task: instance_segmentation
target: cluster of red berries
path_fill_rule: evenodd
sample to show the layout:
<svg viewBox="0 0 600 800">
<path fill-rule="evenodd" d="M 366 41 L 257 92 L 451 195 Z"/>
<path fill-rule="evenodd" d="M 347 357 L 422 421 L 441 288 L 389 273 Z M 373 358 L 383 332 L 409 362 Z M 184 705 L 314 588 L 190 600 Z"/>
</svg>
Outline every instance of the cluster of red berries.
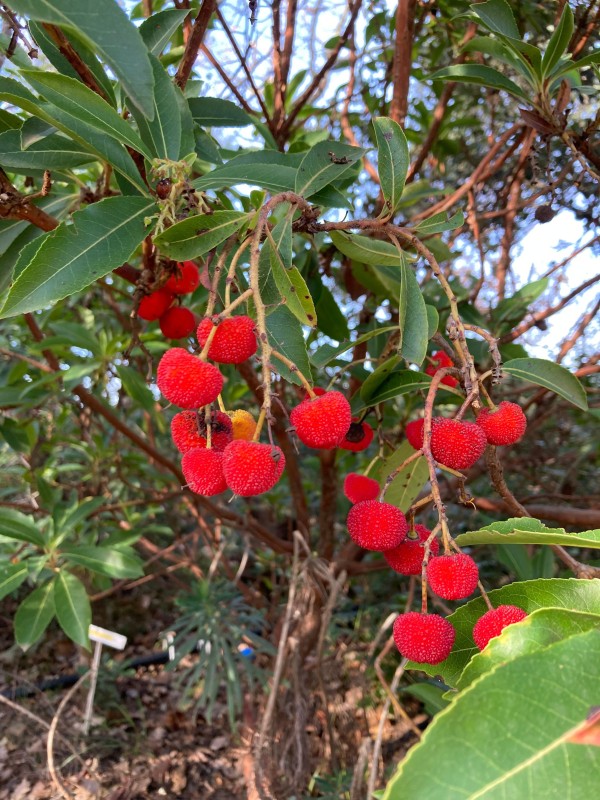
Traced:
<svg viewBox="0 0 600 800">
<path fill-rule="evenodd" d="M 169 277 L 165 285 L 146 296 L 140 302 L 137 313 L 140 318 L 149 321 L 159 321 L 160 329 L 165 337 L 171 339 L 178 339 L 190 336 L 196 326 L 195 316 L 191 310 L 180 305 L 173 305 L 176 297 L 193 293 L 198 286 L 200 281 L 199 271 L 195 263 L 190 261 L 177 264 L 177 272 Z"/>
</svg>

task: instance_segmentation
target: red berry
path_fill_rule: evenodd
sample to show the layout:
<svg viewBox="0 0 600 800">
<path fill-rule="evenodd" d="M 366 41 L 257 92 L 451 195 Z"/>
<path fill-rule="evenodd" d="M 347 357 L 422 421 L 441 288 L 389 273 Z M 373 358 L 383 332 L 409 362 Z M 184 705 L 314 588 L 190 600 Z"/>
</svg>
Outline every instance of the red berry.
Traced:
<svg viewBox="0 0 600 800">
<path fill-rule="evenodd" d="M 527 426 L 527 418 L 519 405 L 506 401 L 502 401 L 494 412 L 486 408 L 481 410 L 476 421 L 485 434 L 488 442 L 493 445 L 512 445 L 519 441 L 524 434 Z"/>
<path fill-rule="evenodd" d="M 510 605 L 501 605 L 494 609 L 488 611 L 479 618 L 473 629 L 473 638 L 479 650 L 483 650 L 491 639 L 499 635 L 505 627 L 518 622 L 525 618 L 527 614 L 525 611 L 518 607 Z"/>
<path fill-rule="evenodd" d="M 357 418 L 353 418 L 346 435 L 339 446 L 343 449 L 355 452 L 360 452 L 368 448 L 373 439 L 374 435 L 373 430 L 369 424 L 365 422 L 358 422 Z"/>
<path fill-rule="evenodd" d="M 236 495 L 245 497 L 261 494 L 269 490 L 277 483 L 283 472 L 285 465 L 285 456 L 279 447 L 240 439 L 232 442 L 225 448 L 223 461 L 225 478 L 228 486 Z"/>
<path fill-rule="evenodd" d="M 173 301 L 173 294 L 164 288 L 161 288 L 142 298 L 139 305 L 137 312 L 138 317 L 147 321 L 154 321 L 163 316 Z"/>
<path fill-rule="evenodd" d="M 416 450 L 422 450 L 424 438 L 424 418 L 411 421 L 406 426 L 405 431 L 405 435 L 410 445 Z"/>
<path fill-rule="evenodd" d="M 209 348 L 208 356 L 216 362 L 228 364 L 240 364 L 256 353 L 257 343 L 254 320 L 247 316 L 241 315 L 224 319 L 218 326 Z M 214 325 L 211 319 L 207 317 L 200 322 L 197 331 L 197 336 L 200 346 L 204 346 Z"/>
<path fill-rule="evenodd" d="M 479 574 L 477 565 L 471 557 L 463 553 L 439 556 L 429 560 L 427 568 L 427 579 L 431 590 L 440 597 L 449 600 L 455 600 L 465 598 L 474 592 L 478 584 Z"/>
<path fill-rule="evenodd" d="M 211 403 L 218 397 L 223 385 L 223 377 L 219 370 L 213 365 L 203 361 L 182 348 L 171 348 L 165 352 L 160 361 L 157 370 L 157 386 L 167 400 L 182 408 L 191 409 L 196 409 Z"/>
<path fill-rule="evenodd" d="M 423 525 L 417 524 L 414 529 L 417 534 L 417 539 L 410 538 L 410 530 L 406 539 L 397 547 L 384 553 L 385 559 L 390 567 L 395 571 L 404 575 L 421 575 L 422 565 L 425 554 L 424 544 L 432 533 Z M 434 538 L 430 544 L 430 557 L 436 557 L 439 551 L 439 544 L 438 540 Z"/>
<path fill-rule="evenodd" d="M 339 445 L 347 434 L 351 424 L 351 413 L 350 404 L 342 393 L 335 391 L 330 391 L 314 398 L 305 400 L 293 409 L 290 415 L 290 421 L 296 430 L 299 439 L 307 446 L 319 449 L 331 449 Z"/>
<path fill-rule="evenodd" d="M 433 377 L 439 369 L 449 367 L 454 367 L 454 364 L 451 358 L 443 351 L 435 351 L 431 357 L 432 361 L 437 362 L 437 367 L 433 364 L 428 365 L 424 372 Z M 458 380 L 450 375 L 446 375 L 441 381 L 441 384 L 453 387 L 458 386 Z"/>
<path fill-rule="evenodd" d="M 470 468 L 479 459 L 485 450 L 487 442 L 484 432 L 478 425 L 474 423 L 438 417 L 434 419 L 435 424 L 432 424 L 431 451 L 434 458 L 439 463 L 452 469 L 460 470 Z"/>
<path fill-rule="evenodd" d="M 408 612 L 397 617 L 393 626 L 393 635 L 396 646 L 403 657 L 419 663 L 437 664 L 445 660 L 449 655 L 453 646 L 456 633 L 454 627 L 447 619 L 435 614 L 423 614 L 416 612 Z"/>
<path fill-rule="evenodd" d="M 351 503 L 355 504 L 362 501 L 376 499 L 380 491 L 379 483 L 374 479 L 355 473 L 349 473 L 344 480 L 343 493 Z"/>
<path fill-rule="evenodd" d="M 228 489 L 223 472 L 223 453 L 212 449 L 196 448 L 184 453 L 182 460 L 182 469 L 187 485 L 193 493 L 205 496 L 212 496 L 220 493 Z"/>
<path fill-rule="evenodd" d="M 174 294 L 181 295 L 193 293 L 200 283 L 199 269 L 193 261 L 186 261 L 177 264 L 176 273 L 170 276 L 165 285 L 166 289 Z"/>
<path fill-rule="evenodd" d="M 207 448 L 205 412 L 198 413 L 194 411 L 183 411 L 175 415 L 171 422 L 171 432 L 172 438 L 178 450 L 183 453 L 195 448 Z M 211 448 L 221 452 L 232 440 L 232 422 L 228 415 L 219 411 L 211 417 Z"/>
<path fill-rule="evenodd" d="M 361 547 L 367 550 L 382 552 L 397 547 L 405 538 L 408 530 L 408 526 L 404 514 L 397 507 L 387 503 L 374 500 L 364 500 L 353 506 L 348 514 L 347 523 L 348 530 L 353 541 Z"/>
<path fill-rule="evenodd" d="M 161 331 L 166 338 L 177 339 L 190 336 L 194 330 L 195 326 L 195 315 L 188 309 L 180 306 L 176 306 L 167 310 L 160 318 L 159 323 Z"/>
<path fill-rule="evenodd" d="M 317 396 L 321 396 L 325 394 L 326 394 L 326 389 L 319 387 L 315 386 L 312 390 L 315 395 Z M 304 395 L 304 399 L 310 399 L 310 394 L 305 389 Z"/>
</svg>

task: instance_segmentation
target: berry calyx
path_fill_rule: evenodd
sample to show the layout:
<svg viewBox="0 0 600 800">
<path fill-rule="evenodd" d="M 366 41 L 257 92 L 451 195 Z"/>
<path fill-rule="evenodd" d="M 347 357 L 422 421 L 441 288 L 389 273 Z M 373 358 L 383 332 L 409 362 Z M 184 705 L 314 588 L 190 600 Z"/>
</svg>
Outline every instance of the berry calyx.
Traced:
<svg viewBox="0 0 600 800">
<path fill-rule="evenodd" d="M 384 552 L 384 558 L 392 569 L 402 575 L 421 575 L 422 565 L 425 554 L 424 544 L 432 533 L 423 525 L 417 524 L 414 531 L 417 538 L 411 538 L 411 531 L 408 532 L 407 537 L 398 547 Z M 439 551 L 439 542 L 435 538 L 431 541 L 429 551 L 431 557 L 436 557 Z"/>
<path fill-rule="evenodd" d="M 142 298 L 139 305 L 137 312 L 138 317 L 147 321 L 154 321 L 163 316 L 171 304 L 174 298 L 172 293 L 163 288 L 161 288 Z"/>
<path fill-rule="evenodd" d="M 177 339 L 190 336 L 194 330 L 195 326 L 195 315 L 188 309 L 180 306 L 176 306 L 168 309 L 160 318 L 159 323 L 161 331 L 166 338 L 173 339 Z"/>
<path fill-rule="evenodd" d="M 208 357 L 219 363 L 232 364 L 241 364 L 257 352 L 257 341 L 255 331 L 255 322 L 248 316 L 242 315 L 228 318 L 220 322 L 209 346 Z M 198 344 L 203 348 L 214 326 L 212 319 L 207 317 L 200 322 L 197 331 Z"/>
<path fill-rule="evenodd" d="M 344 438 L 339 445 L 340 448 L 354 452 L 360 452 L 368 448 L 372 441 L 374 436 L 373 428 L 367 422 L 358 422 L 358 418 L 352 418 L 350 426 Z"/>
<path fill-rule="evenodd" d="M 165 284 L 164 288 L 176 295 L 183 295 L 193 293 L 200 283 L 200 277 L 197 265 L 192 261 L 186 261 L 181 263 L 177 263 L 175 274 L 171 275 Z"/>
<path fill-rule="evenodd" d="M 486 437 L 481 427 L 474 423 L 451 419 L 437 417 L 432 425 L 431 444 L 431 451 L 434 458 L 439 463 L 452 469 L 461 470 L 469 468 L 474 465 L 484 452 L 487 444 Z"/>
<path fill-rule="evenodd" d="M 184 453 L 182 460 L 182 470 L 188 487 L 194 493 L 205 496 L 211 496 L 219 494 L 228 488 L 223 472 L 223 453 L 212 449 L 196 448 Z"/>
<path fill-rule="evenodd" d="M 437 364 L 430 364 L 425 368 L 425 373 L 433 377 L 439 369 L 454 366 L 452 359 L 443 351 L 436 351 L 431 356 L 431 360 Z M 447 375 L 441 380 L 441 384 L 453 387 L 458 386 L 458 380 L 452 376 Z"/>
<path fill-rule="evenodd" d="M 514 444 L 520 440 L 524 434 L 527 426 L 527 418 L 519 405 L 508 401 L 502 401 L 495 412 L 487 408 L 482 409 L 477 417 L 476 424 L 480 426 L 490 444 L 498 446 Z"/>
<path fill-rule="evenodd" d="M 160 361 L 157 370 L 157 384 L 160 391 L 167 400 L 184 409 L 196 409 L 214 402 L 220 393 L 223 386 L 223 377 L 219 370 L 213 365 L 201 360 L 182 348 L 171 348 L 165 352 Z"/>
<path fill-rule="evenodd" d="M 473 638 L 475 643 L 479 650 L 483 650 L 491 639 L 499 635 L 506 626 L 519 622 L 527 616 L 526 612 L 518 607 L 510 605 L 501 605 L 494 609 L 489 610 L 479 618 L 473 629 Z"/>
<path fill-rule="evenodd" d="M 331 449 L 339 445 L 347 434 L 351 424 L 351 413 L 350 404 L 342 393 L 335 391 L 330 391 L 314 398 L 305 400 L 293 409 L 290 415 L 290 422 L 294 427 L 299 438 L 306 446 L 318 449 Z"/>
<path fill-rule="evenodd" d="M 427 568 L 427 580 L 432 591 L 443 599 L 454 600 L 465 598 L 471 595 L 477 587 L 479 576 L 477 564 L 469 555 L 462 553 L 438 556 L 429 560 Z"/>
<path fill-rule="evenodd" d="M 343 490 L 344 494 L 349 501 L 354 504 L 362 501 L 371 500 L 375 500 L 379 494 L 380 488 L 378 481 L 368 477 L 355 473 L 349 473 L 344 480 Z"/>
<path fill-rule="evenodd" d="M 397 617 L 393 626 L 393 637 L 397 648 L 403 657 L 419 663 L 437 664 L 445 660 L 449 655 L 452 649 L 456 634 L 454 627 L 447 619 L 435 614 L 423 614 L 416 612 L 408 612 Z"/>
<path fill-rule="evenodd" d="M 350 535 L 354 542 L 364 549 L 378 552 L 382 552 L 397 547 L 405 538 L 408 530 L 408 526 L 404 514 L 396 506 L 375 500 L 365 500 L 358 503 L 351 508 L 347 518 L 347 525 Z"/>
<path fill-rule="evenodd" d="M 177 448 L 181 453 L 185 453 L 192 449 L 207 447 L 207 429 L 204 412 L 198 413 L 194 411 L 183 411 L 175 415 L 171 422 L 171 432 L 172 438 Z M 232 423 L 228 415 L 221 412 L 217 412 L 211 416 L 209 423 L 211 427 L 211 448 L 217 451 L 222 451 L 232 440 Z"/>
<path fill-rule="evenodd" d="M 411 446 L 416 450 L 422 449 L 424 440 L 424 418 L 411 421 L 405 426 L 405 436 Z"/>
<path fill-rule="evenodd" d="M 251 441 L 254 435 L 256 428 L 256 422 L 253 416 L 248 411 L 240 409 L 227 413 L 231 420 L 233 429 L 232 431 L 234 440 L 240 439 L 242 440 Z"/>
<path fill-rule="evenodd" d="M 228 487 L 237 495 L 245 497 L 258 495 L 270 490 L 277 483 L 283 472 L 285 465 L 285 456 L 279 447 L 268 444 L 247 441 L 239 439 L 232 442 L 226 447 L 223 456 L 223 468 Z"/>
</svg>

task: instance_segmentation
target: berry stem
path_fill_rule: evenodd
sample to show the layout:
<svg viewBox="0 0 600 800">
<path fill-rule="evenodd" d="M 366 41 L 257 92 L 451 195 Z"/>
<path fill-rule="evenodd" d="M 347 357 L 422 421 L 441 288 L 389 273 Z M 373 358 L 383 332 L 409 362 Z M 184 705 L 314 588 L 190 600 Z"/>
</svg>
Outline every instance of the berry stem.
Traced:
<svg viewBox="0 0 600 800">
<path fill-rule="evenodd" d="M 252 441 L 255 442 L 259 441 L 260 436 L 262 428 L 264 424 L 266 417 L 267 410 L 263 407 L 260 412 L 257 422 L 256 427 Z"/>
<path fill-rule="evenodd" d="M 226 408 L 221 394 L 219 394 L 217 398 L 218 405 L 221 412 L 226 413 Z"/>
<path fill-rule="evenodd" d="M 286 356 L 275 350 L 271 349 L 271 355 L 275 358 L 283 363 L 293 373 L 297 375 L 309 395 L 312 400 L 317 396 L 313 390 L 311 385 L 307 379 L 295 364 L 295 363 L 288 358 Z"/>
<path fill-rule="evenodd" d="M 248 288 L 232 302 L 225 306 L 222 312 L 219 313 L 216 318 L 217 323 L 222 321 L 229 316 L 239 306 L 247 300 L 254 294 L 253 289 Z"/>
<path fill-rule="evenodd" d="M 212 410 L 210 405 L 206 405 L 204 409 L 204 418 L 206 433 L 206 448 L 207 450 L 211 449 L 212 445 Z"/>
<path fill-rule="evenodd" d="M 497 407 L 491 397 L 484 385 L 483 381 L 492 374 L 491 370 L 479 377 L 480 391 L 489 406 L 491 412 L 497 411 Z"/>
<path fill-rule="evenodd" d="M 209 333 L 206 341 L 199 355 L 200 360 L 205 361 L 207 360 L 210 347 L 217 330 L 217 326 L 213 325 L 213 326 Z"/>
<path fill-rule="evenodd" d="M 486 591 L 485 590 L 481 581 L 478 581 L 478 587 L 480 591 L 481 595 L 485 602 L 489 610 L 493 610 L 493 606 Z"/>
<path fill-rule="evenodd" d="M 229 268 L 226 280 L 225 291 L 225 308 L 229 308 L 230 304 L 231 286 L 235 279 L 235 274 L 238 262 L 242 254 L 251 243 L 253 238 L 248 237 L 240 246 L 234 255 Z"/>
</svg>

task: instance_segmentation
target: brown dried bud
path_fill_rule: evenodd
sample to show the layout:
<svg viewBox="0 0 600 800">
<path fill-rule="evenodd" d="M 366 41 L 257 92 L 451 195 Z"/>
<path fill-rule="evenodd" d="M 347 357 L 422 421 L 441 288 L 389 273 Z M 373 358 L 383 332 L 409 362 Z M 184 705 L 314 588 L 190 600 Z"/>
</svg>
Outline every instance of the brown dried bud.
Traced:
<svg viewBox="0 0 600 800">
<path fill-rule="evenodd" d="M 166 178 L 159 181 L 156 186 L 156 193 L 159 199 L 165 200 L 169 195 L 171 190 L 172 184 L 172 180 Z"/>
<path fill-rule="evenodd" d="M 549 204 L 544 204 L 536 207 L 534 215 L 536 220 L 541 223 L 546 223 L 550 221 L 554 218 L 556 212 L 552 208 Z"/>
</svg>

